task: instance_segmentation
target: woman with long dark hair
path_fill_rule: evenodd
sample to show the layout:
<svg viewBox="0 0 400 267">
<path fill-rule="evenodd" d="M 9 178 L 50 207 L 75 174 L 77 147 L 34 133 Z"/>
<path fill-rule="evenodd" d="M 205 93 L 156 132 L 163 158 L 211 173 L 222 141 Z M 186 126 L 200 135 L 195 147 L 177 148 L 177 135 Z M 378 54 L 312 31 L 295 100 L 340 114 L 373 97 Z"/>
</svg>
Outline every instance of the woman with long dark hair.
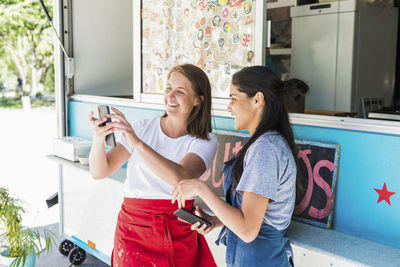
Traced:
<svg viewBox="0 0 400 267">
<path fill-rule="evenodd" d="M 194 224 L 192 228 L 200 233 L 205 234 L 215 227 L 224 226 L 216 243 L 221 242 L 227 246 L 226 262 L 228 266 L 289 266 L 292 262 L 292 252 L 289 240 L 284 233 L 290 222 L 297 194 L 302 193 L 297 164 L 297 151 L 295 145 L 293 132 L 289 120 L 288 114 L 283 100 L 285 96 L 303 94 L 308 90 L 308 86 L 302 81 L 294 79 L 283 82 L 274 74 L 262 66 L 254 66 L 243 69 L 233 75 L 230 91 L 230 102 L 228 106 L 228 110 L 234 118 L 234 126 L 236 130 L 247 129 L 251 136 L 248 141 L 234 158 L 224 164 L 224 187 L 226 202 L 222 200 L 203 182 L 199 180 L 187 180 L 179 182 L 172 191 L 173 201 L 177 200 L 180 207 L 185 205 L 185 198 L 199 195 L 216 216 L 209 216 L 197 207 L 199 214 L 211 222 L 212 226 L 206 229 L 198 223 Z"/>
</svg>

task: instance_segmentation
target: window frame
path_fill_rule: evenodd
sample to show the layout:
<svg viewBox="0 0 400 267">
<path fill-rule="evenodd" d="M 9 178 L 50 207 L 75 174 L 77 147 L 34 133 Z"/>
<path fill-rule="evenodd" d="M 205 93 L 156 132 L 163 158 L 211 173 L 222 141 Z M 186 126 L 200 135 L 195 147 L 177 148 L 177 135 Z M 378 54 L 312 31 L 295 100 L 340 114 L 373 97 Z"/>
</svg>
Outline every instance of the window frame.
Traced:
<svg viewBox="0 0 400 267">
<path fill-rule="evenodd" d="M 113 105 L 118 105 L 163 110 L 163 94 L 141 93 L 142 79 L 141 61 L 142 63 L 141 48 L 142 39 L 141 36 L 141 5 L 133 5 L 133 43 L 133 81 L 132 85 L 133 95 L 133 99 L 128 99 L 104 96 L 88 95 L 72 94 L 68 99 L 94 103 L 107 103 Z M 394 121 L 359 118 L 341 117 L 294 113 L 289 114 L 292 124 L 308 126 L 335 128 L 359 131 L 373 132 L 389 134 L 400 135 L 400 122 Z M 269 25 L 266 20 L 266 16 L 267 10 L 265 1 L 261 0 L 256 0 L 255 10 L 257 9 L 255 23 L 255 65 L 265 65 L 265 49 L 267 42 L 267 37 Z M 213 107 L 212 112 L 213 116 L 227 117 L 231 117 L 226 108 L 229 102 L 228 96 L 225 98 L 212 98 Z M 135 67 L 135 62 L 140 62 L 140 67 Z"/>
</svg>

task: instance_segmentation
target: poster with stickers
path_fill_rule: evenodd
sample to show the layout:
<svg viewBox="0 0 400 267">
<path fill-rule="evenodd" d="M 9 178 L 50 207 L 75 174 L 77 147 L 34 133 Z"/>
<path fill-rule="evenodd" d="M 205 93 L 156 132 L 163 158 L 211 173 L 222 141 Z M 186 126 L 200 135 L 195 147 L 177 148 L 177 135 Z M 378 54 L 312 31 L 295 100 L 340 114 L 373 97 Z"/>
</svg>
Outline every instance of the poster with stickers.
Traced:
<svg viewBox="0 0 400 267">
<path fill-rule="evenodd" d="M 147 93 L 162 93 L 166 84 L 167 75 L 170 69 L 177 64 L 190 63 L 201 67 L 207 74 L 211 82 L 213 97 L 220 97 L 227 98 L 232 74 L 246 66 L 254 65 L 255 0 L 162 0 L 158 1 L 148 0 L 142 0 L 142 92 Z"/>
</svg>

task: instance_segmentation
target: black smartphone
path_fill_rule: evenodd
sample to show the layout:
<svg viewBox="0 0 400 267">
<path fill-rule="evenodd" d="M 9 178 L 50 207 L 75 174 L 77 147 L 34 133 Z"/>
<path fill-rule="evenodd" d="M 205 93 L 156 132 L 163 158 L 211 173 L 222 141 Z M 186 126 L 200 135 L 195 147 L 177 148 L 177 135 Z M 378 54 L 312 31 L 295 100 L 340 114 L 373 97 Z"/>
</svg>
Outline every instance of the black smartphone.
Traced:
<svg viewBox="0 0 400 267">
<path fill-rule="evenodd" d="M 116 146 L 115 137 L 114 133 L 113 133 L 106 135 L 106 144 L 111 147 L 115 147 Z M 105 117 L 107 115 L 105 114 L 110 114 L 110 110 L 108 106 L 100 105 L 99 108 L 99 114 L 101 119 Z M 111 118 L 107 118 L 107 121 L 104 122 L 99 125 L 101 127 L 105 126 L 107 122 L 111 122 Z"/>
<path fill-rule="evenodd" d="M 208 226 L 204 229 L 206 229 L 212 225 L 210 222 L 186 210 L 187 209 L 180 208 L 174 212 L 174 216 L 175 215 L 179 218 L 191 224 L 196 224 L 194 223 L 199 222 L 201 223 L 200 227 L 204 224 L 206 224 Z"/>
</svg>

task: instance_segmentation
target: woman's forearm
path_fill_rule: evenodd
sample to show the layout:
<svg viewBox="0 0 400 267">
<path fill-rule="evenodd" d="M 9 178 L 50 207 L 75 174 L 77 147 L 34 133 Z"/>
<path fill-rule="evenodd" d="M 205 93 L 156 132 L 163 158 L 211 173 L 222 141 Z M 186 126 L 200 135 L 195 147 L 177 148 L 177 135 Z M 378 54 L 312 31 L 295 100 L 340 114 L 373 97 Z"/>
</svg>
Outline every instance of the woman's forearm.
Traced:
<svg viewBox="0 0 400 267">
<path fill-rule="evenodd" d="M 100 140 L 96 140 L 94 137 L 93 141 L 92 146 L 89 157 L 89 164 L 90 172 L 93 178 L 96 179 L 101 179 L 105 178 L 109 176 L 109 171 L 107 157 L 106 155 L 104 141 Z"/>
<path fill-rule="evenodd" d="M 201 183 L 198 190 L 198 195 L 206 204 L 224 225 L 232 231 L 240 238 L 245 242 L 250 242 L 254 240 L 257 235 L 259 231 L 259 226 L 255 225 L 254 222 L 250 222 L 244 215 L 241 209 L 238 209 L 232 206 L 223 200 L 205 183 Z"/>
<path fill-rule="evenodd" d="M 136 144 L 134 148 L 137 152 L 145 162 L 148 167 L 159 177 L 170 185 L 174 185 L 183 179 L 193 178 L 197 178 L 194 174 L 187 170 L 184 166 L 180 164 L 163 157 L 142 141 L 141 141 Z M 197 172 L 199 177 L 202 173 Z"/>
</svg>

